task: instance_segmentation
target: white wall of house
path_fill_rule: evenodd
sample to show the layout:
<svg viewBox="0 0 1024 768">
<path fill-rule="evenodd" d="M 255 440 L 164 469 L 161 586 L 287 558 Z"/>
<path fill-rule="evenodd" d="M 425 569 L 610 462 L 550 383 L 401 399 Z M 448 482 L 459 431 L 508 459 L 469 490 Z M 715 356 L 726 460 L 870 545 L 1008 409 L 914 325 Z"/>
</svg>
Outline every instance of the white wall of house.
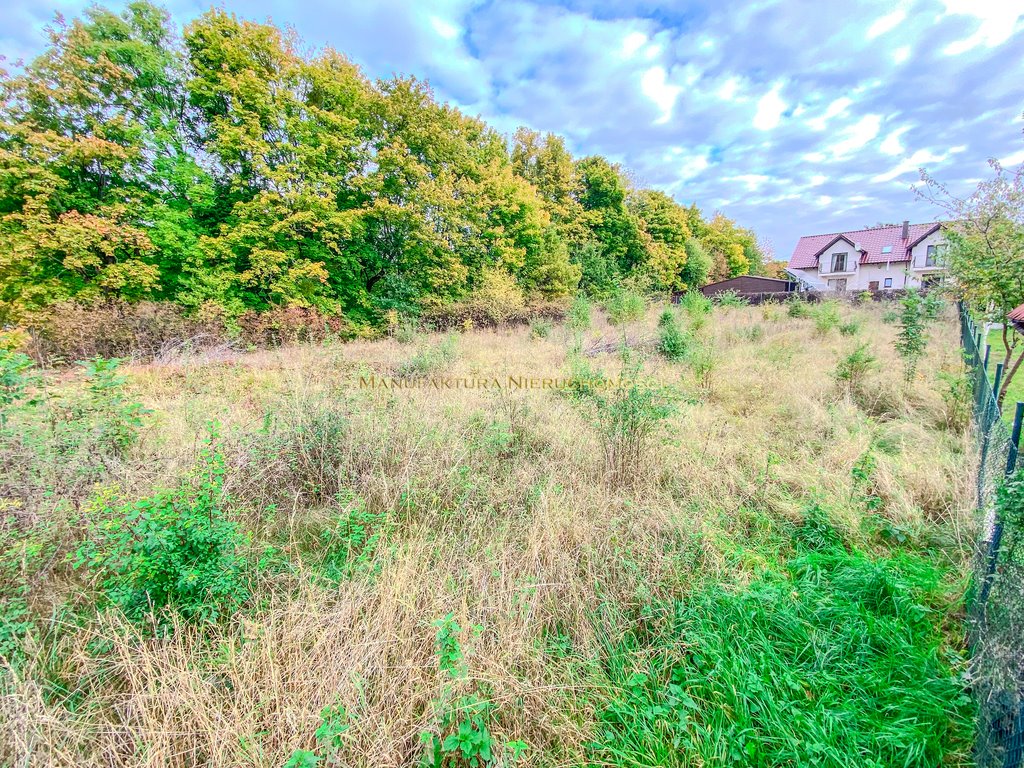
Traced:
<svg viewBox="0 0 1024 768">
<path fill-rule="evenodd" d="M 932 271 L 937 271 L 935 267 L 926 267 L 926 261 L 928 246 L 937 246 L 941 247 L 945 245 L 945 240 L 942 234 L 941 230 L 931 234 L 914 247 L 911 252 L 911 269 L 916 272 L 921 270 Z"/>
</svg>

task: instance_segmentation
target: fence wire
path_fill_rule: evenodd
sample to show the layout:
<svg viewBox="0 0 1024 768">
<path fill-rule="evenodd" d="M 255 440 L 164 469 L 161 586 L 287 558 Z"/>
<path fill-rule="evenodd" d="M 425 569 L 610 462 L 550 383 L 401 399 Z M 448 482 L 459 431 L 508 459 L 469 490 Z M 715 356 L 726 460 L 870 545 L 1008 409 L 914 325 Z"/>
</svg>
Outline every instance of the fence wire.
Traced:
<svg viewBox="0 0 1024 768">
<path fill-rule="evenodd" d="M 972 691 L 978 706 L 978 729 L 975 750 L 977 768 L 1022 768 L 1024 764 L 1024 577 L 1024 546 L 1017 547 L 1018 540 L 1024 541 L 1024 532 L 1000 518 L 997 511 L 997 493 L 1005 478 L 1015 470 L 1019 422 L 1012 431 L 1001 416 L 994 385 L 986 370 L 987 361 L 982 351 L 982 337 L 966 309 L 961 307 L 961 331 L 965 358 L 973 383 L 973 421 L 979 453 L 977 473 L 977 503 L 982 525 L 975 560 L 972 589 L 968 601 Z"/>
</svg>

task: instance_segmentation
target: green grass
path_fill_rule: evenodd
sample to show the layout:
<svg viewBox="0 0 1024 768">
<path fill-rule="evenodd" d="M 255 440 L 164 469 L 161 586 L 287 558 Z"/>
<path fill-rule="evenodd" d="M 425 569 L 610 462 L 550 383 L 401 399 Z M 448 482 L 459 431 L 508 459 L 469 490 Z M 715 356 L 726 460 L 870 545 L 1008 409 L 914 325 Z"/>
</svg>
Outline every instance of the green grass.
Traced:
<svg viewBox="0 0 1024 768">
<path fill-rule="evenodd" d="M 1024 400 L 1024 369 L 1015 376 L 1007 393 L 1003 410 L 1004 419 L 1008 422 L 1012 422 L 1016 402 Z M 994 378 L 996 366 L 1003 361 L 1005 354 L 1001 330 L 994 330 L 989 333 L 986 343 L 992 346 L 988 368 L 990 380 Z M 981 354 L 984 355 L 984 347 Z"/>
<path fill-rule="evenodd" d="M 616 690 L 602 713 L 601 733 L 593 746 L 595 763 L 620 766 L 652 765 L 667 766 L 727 765 L 736 766 L 934 766 L 958 764 L 969 750 L 973 707 L 953 672 L 963 663 L 935 626 L 934 615 L 949 607 L 941 569 L 919 555 L 900 554 L 878 559 L 844 547 L 825 522 L 815 521 L 797 532 L 796 554 L 781 573 L 770 572 L 739 591 L 711 583 L 684 600 L 649 611 L 609 651 L 608 674 Z"/>
</svg>

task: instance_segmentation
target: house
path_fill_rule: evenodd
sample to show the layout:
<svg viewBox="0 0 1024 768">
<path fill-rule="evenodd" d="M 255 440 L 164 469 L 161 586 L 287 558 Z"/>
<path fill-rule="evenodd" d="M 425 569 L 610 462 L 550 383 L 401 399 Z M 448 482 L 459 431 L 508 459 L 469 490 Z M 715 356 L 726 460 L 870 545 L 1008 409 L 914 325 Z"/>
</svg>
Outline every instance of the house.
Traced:
<svg viewBox="0 0 1024 768">
<path fill-rule="evenodd" d="M 800 283 L 800 290 L 831 291 L 882 291 L 926 286 L 932 282 L 941 281 L 946 270 L 941 258 L 945 245 L 941 223 L 912 224 L 905 220 L 902 225 L 884 226 L 868 229 L 800 237 L 787 266 L 787 273 Z"/>
<path fill-rule="evenodd" d="M 795 290 L 797 286 L 797 282 L 755 275 L 743 275 L 702 286 L 700 290 L 703 295 L 710 298 L 722 293 L 731 291 L 746 297 L 762 299 L 768 297 L 781 297 Z"/>
<path fill-rule="evenodd" d="M 1013 327 L 1020 333 L 1024 334 L 1024 303 L 1013 310 L 1008 315 L 1008 319 Z"/>
</svg>

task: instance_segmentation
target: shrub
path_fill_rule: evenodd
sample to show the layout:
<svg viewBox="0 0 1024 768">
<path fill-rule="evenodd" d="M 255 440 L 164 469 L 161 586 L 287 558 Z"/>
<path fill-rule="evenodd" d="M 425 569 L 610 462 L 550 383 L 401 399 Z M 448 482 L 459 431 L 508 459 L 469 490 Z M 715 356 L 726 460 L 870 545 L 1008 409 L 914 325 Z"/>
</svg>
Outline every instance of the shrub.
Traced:
<svg viewBox="0 0 1024 768">
<path fill-rule="evenodd" d="M 857 300 L 861 303 L 871 303 L 874 299 L 874 294 L 868 290 L 864 290 L 857 295 Z"/>
<path fill-rule="evenodd" d="M 965 433 L 970 424 L 973 404 L 973 383 L 969 374 L 965 371 L 953 373 L 940 371 L 938 375 L 939 380 L 944 386 L 941 393 L 945 407 L 944 414 L 944 426 L 949 430 L 957 434 Z"/>
<path fill-rule="evenodd" d="M 534 318 L 529 322 L 530 333 L 530 337 L 534 339 L 544 339 L 548 338 L 552 330 L 553 326 L 550 320 L 539 318 Z"/>
<path fill-rule="evenodd" d="M 861 392 L 867 375 L 876 367 L 876 358 L 872 355 L 868 343 L 860 345 L 840 360 L 833 375 L 837 381 L 846 385 L 851 392 Z"/>
<path fill-rule="evenodd" d="M 841 321 L 838 302 L 832 300 L 828 300 L 820 303 L 811 310 L 811 315 L 814 321 L 815 329 L 816 334 L 822 336 L 826 335 L 839 326 Z"/>
<path fill-rule="evenodd" d="M 578 294 L 571 305 L 566 315 L 566 324 L 571 330 L 578 331 L 583 331 L 589 329 L 591 325 L 591 304 L 588 298 L 582 294 Z"/>
<path fill-rule="evenodd" d="M 904 377 L 907 382 L 912 381 L 915 377 L 918 364 L 927 347 L 927 339 L 925 333 L 925 323 L 926 319 L 924 305 L 921 295 L 915 289 L 909 289 L 901 302 L 901 308 L 899 316 L 899 328 L 894 345 L 897 352 L 904 361 Z"/>
<path fill-rule="evenodd" d="M 922 310 L 925 318 L 928 322 L 933 322 L 938 319 L 945 307 L 945 303 L 938 290 L 933 288 L 924 294 L 923 306 Z"/>
<path fill-rule="evenodd" d="M 804 318 L 810 316 L 810 309 L 808 303 L 794 294 L 786 301 L 788 315 L 793 318 Z"/>
<path fill-rule="evenodd" d="M 240 338 L 246 343 L 261 347 L 276 347 L 289 344 L 304 343 L 321 343 L 326 341 L 352 339 L 357 331 L 345 317 L 326 314 L 314 308 L 293 306 L 272 308 L 262 311 L 249 310 L 238 317 L 237 324 Z"/>
<path fill-rule="evenodd" d="M 150 359 L 182 347 L 203 348 L 226 342 L 228 337 L 223 315 L 218 311 L 205 307 L 193 315 L 187 315 L 182 307 L 168 302 L 138 302 L 113 301 L 87 305 L 70 302 L 58 303 L 48 307 L 45 314 L 32 318 L 28 323 L 32 338 L 28 351 L 39 361 L 54 364 L 99 357 L 110 358 Z"/>
<path fill-rule="evenodd" d="M 731 308 L 739 308 L 750 305 L 749 299 L 740 295 L 735 291 L 729 290 L 720 293 L 715 296 L 715 301 L 720 307 Z"/>
<path fill-rule="evenodd" d="M 687 354 L 687 362 L 692 370 L 698 387 L 706 394 L 711 391 L 712 374 L 718 362 L 717 357 L 710 343 L 703 341 L 703 342 L 691 345 Z"/>
<path fill-rule="evenodd" d="M 666 309 L 659 318 L 659 337 L 658 350 L 667 360 L 676 361 L 683 359 L 687 351 L 687 340 L 685 335 L 679 327 L 675 314 L 670 309 Z"/>
<path fill-rule="evenodd" d="M 467 303 L 473 310 L 475 314 L 483 318 L 486 324 L 502 324 L 521 316 L 526 304 L 522 290 L 512 275 L 500 268 L 487 268 L 482 273 L 479 285 L 467 299 Z"/>
<path fill-rule="evenodd" d="M 624 289 L 620 289 L 613 294 L 606 304 L 609 322 L 613 325 L 618 325 L 639 319 L 646 310 L 646 301 L 640 294 Z"/>
<path fill-rule="evenodd" d="M 899 319 L 899 313 L 895 310 L 890 309 L 884 312 L 881 319 L 883 323 L 891 325 L 897 323 Z"/>
<path fill-rule="evenodd" d="M 712 302 L 699 291 L 695 290 L 690 290 L 684 295 L 680 301 L 680 305 L 686 312 L 693 319 L 699 316 L 706 316 L 712 311 Z"/>
<path fill-rule="evenodd" d="M 840 334 L 844 336 L 852 336 L 857 334 L 862 326 L 858 320 L 851 320 L 841 323 L 838 327 Z"/>
<path fill-rule="evenodd" d="M 120 609 L 130 619 L 137 622 L 170 608 L 189 620 L 212 621 L 232 614 L 250 597 L 245 580 L 246 562 L 241 551 L 247 540 L 235 524 L 225 517 L 223 492 L 224 464 L 222 454 L 214 447 L 215 432 L 206 440 L 194 483 L 183 483 L 178 489 L 125 505 L 112 505 L 109 494 L 99 495 L 89 514 L 104 520 L 77 552 L 75 567 L 85 566 L 97 575 L 105 600 Z"/>
<path fill-rule="evenodd" d="M 614 485 L 626 485 L 638 479 L 651 441 L 661 426 L 675 411 L 675 396 L 666 388 L 653 386 L 641 380 L 642 361 L 624 350 L 624 365 L 618 381 L 604 387 L 594 384 L 604 379 L 586 366 L 577 362 L 571 379 L 576 383 L 570 394 L 574 401 L 589 417 L 598 434 L 602 447 L 606 478 Z"/>
</svg>

